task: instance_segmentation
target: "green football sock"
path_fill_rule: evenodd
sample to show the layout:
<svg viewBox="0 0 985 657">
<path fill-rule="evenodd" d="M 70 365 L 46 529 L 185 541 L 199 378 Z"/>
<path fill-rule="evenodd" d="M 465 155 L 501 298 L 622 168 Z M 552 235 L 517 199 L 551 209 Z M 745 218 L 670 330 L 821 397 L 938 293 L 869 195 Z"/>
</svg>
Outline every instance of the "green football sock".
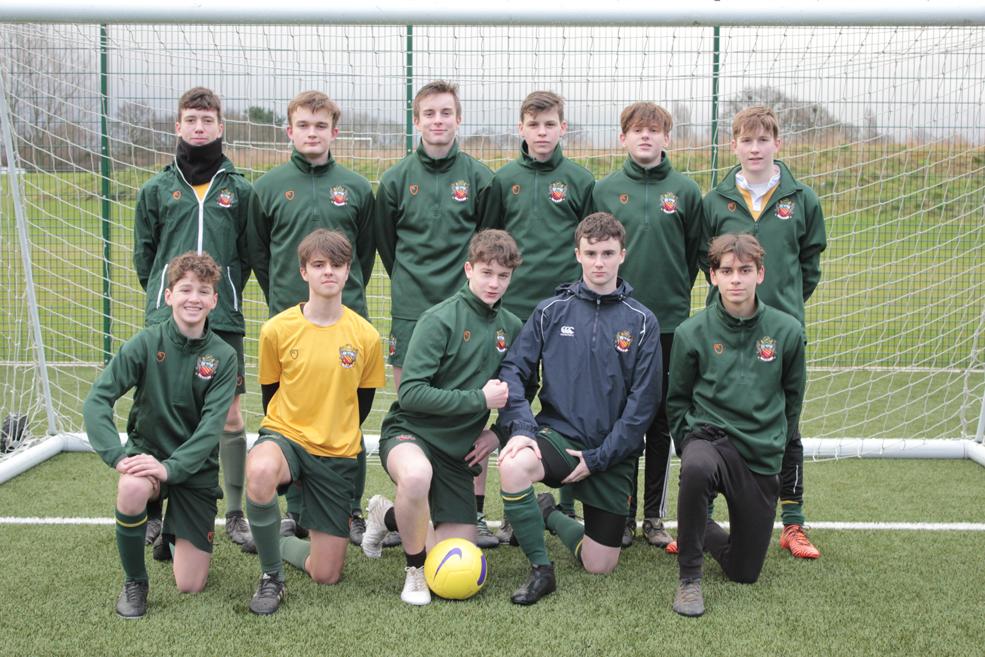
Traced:
<svg viewBox="0 0 985 657">
<path fill-rule="evenodd" d="M 116 520 L 116 540 L 123 569 L 127 580 L 148 581 L 148 576 L 145 565 L 144 544 L 145 527 L 147 520 L 146 510 L 136 515 L 127 515 L 122 513 L 117 509 L 115 514 Z"/>
<path fill-rule="evenodd" d="M 531 485 L 526 490 L 515 493 L 509 493 L 501 491 L 505 516 L 509 521 L 513 528 L 514 535 L 531 563 L 535 565 L 547 565 L 551 564 L 547 551 L 544 536 L 544 525 L 542 515 L 537 503 L 534 489 Z"/>
<path fill-rule="evenodd" d="M 291 514 L 296 519 L 300 519 L 300 514 L 302 498 L 302 493 L 301 489 L 296 483 L 292 483 L 285 494 L 287 513 Z"/>
<path fill-rule="evenodd" d="M 226 504 L 227 512 L 243 512 L 242 502 L 245 478 L 246 442 L 245 430 L 240 430 L 235 432 L 223 431 L 220 438 L 220 446 L 219 453 L 224 485 L 224 496 Z"/>
<path fill-rule="evenodd" d="M 580 554 L 581 546 L 585 531 L 583 525 L 559 510 L 555 510 L 548 516 L 546 524 L 549 529 L 556 534 L 559 539 L 572 553 L 580 562 Z"/>
<path fill-rule="evenodd" d="M 280 533 L 280 513 L 276 495 L 270 502 L 263 504 L 256 503 L 247 496 L 246 501 L 246 511 L 260 561 L 262 572 L 270 574 L 276 574 L 279 579 L 283 580 L 283 562 L 281 554 Z"/>
<path fill-rule="evenodd" d="M 803 503 L 795 501 L 781 500 L 781 515 L 783 524 L 788 525 L 793 524 L 804 525 L 806 521 L 803 509 Z"/>
<path fill-rule="evenodd" d="M 293 536 L 289 536 L 280 538 L 280 548 L 284 561 L 294 566 L 304 572 L 306 572 L 306 561 L 310 553 L 311 546 L 310 542 L 302 540 Z"/>
<path fill-rule="evenodd" d="M 571 515 L 575 515 L 575 498 L 573 492 L 569 486 L 561 486 L 559 490 L 559 501 L 557 506 L 564 514 Z"/>
<path fill-rule="evenodd" d="M 350 514 L 361 514 L 361 503 L 365 489 L 367 469 L 365 443 L 363 442 L 362 449 L 357 457 L 357 470 L 353 479 L 353 494 L 350 509 Z"/>
</svg>

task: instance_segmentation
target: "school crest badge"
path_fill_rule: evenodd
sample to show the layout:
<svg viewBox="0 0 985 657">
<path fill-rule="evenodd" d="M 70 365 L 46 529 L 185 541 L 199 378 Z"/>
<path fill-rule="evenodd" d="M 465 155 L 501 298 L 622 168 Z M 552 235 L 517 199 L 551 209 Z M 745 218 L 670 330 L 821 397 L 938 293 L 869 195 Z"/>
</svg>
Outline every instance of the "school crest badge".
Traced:
<svg viewBox="0 0 985 657">
<path fill-rule="evenodd" d="M 660 207 L 662 211 L 667 214 L 673 214 L 677 211 L 678 205 L 678 197 L 674 194 L 670 192 L 660 195 Z"/>
<path fill-rule="evenodd" d="M 395 355 L 397 347 L 397 339 L 395 335 L 391 333 L 389 338 L 389 342 L 388 353 L 391 357 Z"/>
<path fill-rule="evenodd" d="M 792 218 L 794 213 L 794 200 L 788 197 L 778 201 L 775 212 L 775 216 L 782 220 L 788 220 Z"/>
<path fill-rule="evenodd" d="M 350 344 L 345 344 L 339 348 L 339 352 L 340 362 L 343 368 L 350 369 L 355 365 L 358 354 L 358 350 Z"/>
<path fill-rule="evenodd" d="M 220 192 L 217 202 L 220 207 L 227 208 L 231 207 L 235 200 L 233 193 L 227 189 L 220 190 Z"/>
<path fill-rule="evenodd" d="M 615 347 L 619 352 L 624 353 L 628 352 L 633 340 L 632 335 L 628 330 L 618 331 L 615 337 Z"/>
<path fill-rule="evenodd" d="M 178 200 L 180 200 L 182 196 L 182 192 L 179 190 L 175 190 L 172 194 L 172 198 L 177 201 Z"/>
<path fill-rule="evenodd" d="M 299 350 L 297 349 L 291 349 L 289 352 L 291 358 L 295 360 L 299 357 Z"/>
<path fill-rule="evenodd" d="M 777 343 L 772 337 L 765 336 L 756 342 L 757 357 L 764 362 L 772 362 L 776 357 L 776 353 Z"/>
<path fill-rule="evenodd" d="M 158 363 L 162 363 L 165 361 L 166 357 L 166 352 L 162 351 L 158 351 L 156 354 L 156 359 Z"/>
<path fill-rule="evenodd" d="M 471 331 L 467 329 L 465 329 L 463 333 L 463 341 L 465 342 L 469 342 L 471 338 Z"/>
<path fill-rule="evenodd" d="M 515 184 L 511 186 L 511 191 L 514 196 L 519 195 L 521 188 L 519 184 Z"/>
<path fill-rule="evenodd" d="M 735 202 L 733 201 L 729 201 L 727 205 L 727 208 L 729 212 L 733 212 L 735 211 L 737 206 Z"/>
<path fill-rule="evenodd" d="M 284 195 L 287 201 L 292 201 L 295 197 L 295 191 L 293 190 L 289 190 L 285 191 Z"/>
<path fill-rule="evenodd" d="M 410 184 L 408 190 L 412 197 L 417 195 L 419 191 L 419 185 L 415 184 Z"/>
<path fill-rule="evenodd" d="M 218 359 L 211 355 L 201 355 L 198 359 L 195 372 L 197 377 L 204 380 L 211 380 L 217 372 L 218 364 Z"/>
<path fill-rule="evenodd" d="M 505 353 L 508 347 L 507 343 L 506 334 L 503 329 L 498 329 L 496 332 L 495 342 L 496 348 L 499 353 Z"/>
<path fill-rule="evenodd" d="M 330 192 L 333 205 L 340 207 L 346 206 L 348 201 L 348 191 L 346 187 L 339 185 L 331 188 Z"/>
<path fill-rule="evenodd" d="M 462 180 L 453 182 L 450 186 L 453 200 L 457 202 L 463 203 L 469 200 L 469 182 Z"/>
<path fill-rule="evenodd" d="M 724 353 L 725 349 L 724 345 L 721 343 L 714 343 L 713 346 L 713 350 L 715 354 L 720 355 Z"/>
<path fill-rule="evenodd" d="M 629 199 L 629 195 L 624 193 L 619 195 L 619 202 L 624 205 L 628 203 Z"/>
<path fill-rule="evenodd" d="M 566 198 L 567 184 L 561 181 L 555 181 L 549 184 L 549 198 L 553 203 L 558 204 L 564 202 Z"/>
<path fill-rule="evenodd" d="M 207 534 L 207 540 L 210 545 L 213 544 L 214 540 L 214 531 L 208 531 Z"/>
</svg>

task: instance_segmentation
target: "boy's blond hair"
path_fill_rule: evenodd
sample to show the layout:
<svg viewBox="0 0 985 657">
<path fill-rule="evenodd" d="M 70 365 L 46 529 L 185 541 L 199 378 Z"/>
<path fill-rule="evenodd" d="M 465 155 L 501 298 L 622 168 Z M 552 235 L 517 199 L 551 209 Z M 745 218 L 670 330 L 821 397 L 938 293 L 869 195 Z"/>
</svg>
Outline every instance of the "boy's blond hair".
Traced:
<svg viewBox="0 0 985 657">
<path fill-rule="evenodd" d="M 167 267 L 168 284 L 166 289 L 171 289 L 189 272 L 196 276 L 201 282 L 211 285 L 214 291 L 221 276 L 221 270 L 213 258 L 207 253 L 197 253 L 193 251 L 188 251 L 171 259 Z"/>
<path fill-rule="evenodd" d="M 713 239 L 709 245 L 708 256 L 710 269 L 717 271 L 720 267 L 722 258 L 727 254 L 732 253 L 741 262 L 753 262 L 758 270 L 762 269 L 765 255 L 765 251 L 755 236 L 748 234 L 743 234 L 725 233 Z"/>
<path fill-rule="evenodd" d="M 325 94 L 319 91 L 311 90 L 304 91 L 295 96 L 290 102 L 287 109 L 287 115 L 288 125 L 291 125 L 292 116 L 298 109 L 303 108 L 308 110 L 313 113 L 323 110 L 327 110 L 331 118 L 333 128 L 337 126 L 341 115 L 341 111 L 338 105 Z"/>
<path fill-rule="evenodd" d="M 462 113 L 460 100 L 458 94 L 458 85 L 444 80 L 437 80 L 428 83 L 419 89 L 413 100 L 412 109 L 414 118 L 419 120 L 420 114 L 420 105 L 424 97 L 448 93 L 453 96 L 455 105 L 456 117 L 460 118 Z"/>
<path fill-rule="evenodd" d="M 637 126 L 646 127 L 655 126 L 661 132 L 669 134 L 673 126 L 672 116 L 666 109 L 654 103 L 640 101 L 627 106 L 622 112 L 620 118 L 620 126 L 622 134 L 626 134 Z"/>
<path fill-rule="evenodd" d="M 183 110 L 192 109 L 206 111 L 215 111 L 217 116 L 217 121 L 222 123 L 221 108 L 221 102 L 218 96 L 210 89 L 206 87 L 198 86 L 188 90 L 181 96 L 178 102 L 178 118 L 181 119 Z"/>
<path fill-rule="evenodd" d="M 776 115 L 771 108 L 764 106 L 750 106 L 737 113 L 733 119 L 732 126 L 733 139 L 737 139 L 744 134 L 754 134 L 761 130 L 771 134 L 774 140 L 779 139 L 779 123 Z"/>
<path fill-rule="evenodd" d="M 483 262 L 495 262 L 503 267 L 514 270 L 522 263 L 522 258 L 515 240 L 508 232 L 498 229 L 486 229 L 476 234 L 471 240 L 469 245 L 468 262 L 474 265 Z"/>
<path fill-rule="evenodd" d="M 307 235 L 298 246 L 299 267 L 304 268 L 309 261 L 317 255 L 323 256 L 335 267 L 351 264 L 352 256 L 352 247 L 348 239 L 341 232 L 320 228 Z"/>
<path fill-rule="evenodd" d="M 559 95 L 550 91 L 541 90 L 532 92 L 525 98 L 521 105 L 520 112 L 520 121 L 523 122 L 526 115 L 536 116 L 541 113 L 553 110 L 558 111 L 559 121 L 564 122 L 564 99 Z"/>
</svg>

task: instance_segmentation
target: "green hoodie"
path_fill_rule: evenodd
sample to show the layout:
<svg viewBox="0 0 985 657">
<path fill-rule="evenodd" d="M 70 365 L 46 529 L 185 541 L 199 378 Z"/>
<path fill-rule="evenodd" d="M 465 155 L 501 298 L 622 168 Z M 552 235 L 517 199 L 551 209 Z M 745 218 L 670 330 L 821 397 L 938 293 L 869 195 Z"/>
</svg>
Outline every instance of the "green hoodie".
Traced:
<svg viewBox="0 0 985 657">
<path fill-rule="evenodd" d="M 458 149 L 457 141 L 445 158 L 434 159 L 427 155 L 421 146 L 383 174 L 377 193 L 375 231 L 377 248 L 382 262 L 391 280 L 391 313 L 394 318 L 416 321 L 424 310 L 454 294 L 463 277 L 462 267 L 467 258 L 469 241 L 480 225 L 480 214 L 492 175 L 488 167 Z"/>
<path fill-rule="evenodd" d="M 505 307 L 525 321 L 540 301 L 554 295 L 559 284 L 577 281 L 582 272 L 575 258 L 573 236 L 578 223 L 592 211 L 592 192 L 595 182 L 591 173 L 583 167 L 565 158 L 559 144 L 547 161 L 541 162 L 529 156 L 527 144 L 523 142 L 519 157 L 495 172 L 482 216 L 484 228 L 497 228 L 507 230 L 518 243 L 524 262 L 514 273 L 503 302 Z"/>
<path fill-rule="evenodd" d="M 348 280 L 343 291 L 343 303 L 368 319 L 364 285 L 370 280 L 375 262 L 375 250 L 372 225 L 374 201 L 370 184 L 365 178 L 337 164 L 330 152 L 327 164 L 314 166 L 293 148 L 290 161 L 271 169 L 254 183 L 255 201 L 250 210 L 249 248 L 254 272 L 267 301 L 270 316 L 307 299 L 309 286 L 300 276 L 297 248 L 303 238 L 316 229 L 323 228 L 339 231 L 347 237 L 353 248 L 353 262 Z"/>
<path fill-rule="evenodd" d="M 218 486 L 218 442 L 235 389 L 237 374 L 237 356 L 235 350 L 208 329 L 201 339 L 189 339 L 180 332 L 172 318 L 146 328 L 125 343 L 97 379 L 83 405 L 83 418 L 90 444 L 108 466 L 113 467 L 126 456 L 144 453 L 152 455 L 164 464 L 168 474 L 167 483 L 197 488 L 214 488 Z M 131 388 L 136 388 L 127 424 L 128 443 L 122 445 L 114 422 L 113 405 Z"/>
<path fill-rule="evenodd" d="M 706 195 L 703 202 L 707 241 L 702 244 L 699 259 L 702 270 L 708 275 L 707 242 L 724 233 L 751 233 L 758 239 L 765 251 L 765 279 L 756 292 L 764 302 L 796 317 L 803 325 L 805 320 L 804 305 L 816 288 L 821 276 L 820 254 L 826 247 L 825 223 L 819 201 L 812 190 L 795 179 L 784 163 L 777 161 L 781 174 L 779 183 L 757 221 L 753 220 L 740 191 L 736 187 L 735 176 L 741 167 L 735 166 L 717 187 Z M 708 303 L 717 296 L 717 287 L 709 290 Z"/>
<path fill-rule="evenodd" d="M 207 252 L 220 266 L 222 277 L 217 289 L 218 305 L 210 314 L 210 324 L 213 330 L 245 334 L 245 323 L 242 311 L 242 292 L 250 274 L 247 239 L 248 211 L 253 194 L 253 188 L 225 157 L 222 166 L 211 181 L 204 200 L 200 203 L 194 190 L 173 162 L 144 184 L 139 193 L 135 214 L 133 260 L 140 284 L 146 292 L 145 320 L 148 325 L 162 322 L 171 316 L 171 310 L 164 302 L 163 293 L 167 285 L 167 265 L 171 259 L 188 251 Z"/>
<path fill-rule="evenodd" d="M 806 379 L 803 328 L 795 318 L 757 300 L 757 311 L 751 318 L 739 319 L 727 313 L 719 299 L 681 324 L 675 332 L 670 362 L 669 388 L 666 405 L 671 434 L 680 450 L 685 436 L 699 425 L 706 424 L 726 431 L 751 470 L 759 474 L 772 475 L 779 473 L 787 441 L 798 425 Z"/>
<path fill-rule="evenodd" d="M 429 309 L 421 315 L 409 344 L 397 400 L 392 405 L 382 424 L 381 436 L 390 438 L 406 433 L 414 435 L 455 458 L 463 458 L 469 452 L 490 415 L 482 389 L 486 382 L 496 376 L 501 361 L 523 325 L 515 315 L 501 307 L 502 301 L 490 307 L 474 295 L 466 284 L 453 296 Z"/>
<path fill-rule="evenodd" d="M 619 271 L 620 276 L 633 285 L 635 298 L 652 311 L 658 318 L 662 333 L 671 333 L 690 314 L 691 292 L 698 270 L 698 250 L 702 240 L 703 222 L 701 192 L 694 181 L 674 170 L 665 152 L 659 165 L 645 169 L 628 156 L 621 170 L 615 171 L 596 185 L 593 196 L 596 210 L 610 212 L 625 226 L 627 234 L 627 256 Z"/>
</svg>

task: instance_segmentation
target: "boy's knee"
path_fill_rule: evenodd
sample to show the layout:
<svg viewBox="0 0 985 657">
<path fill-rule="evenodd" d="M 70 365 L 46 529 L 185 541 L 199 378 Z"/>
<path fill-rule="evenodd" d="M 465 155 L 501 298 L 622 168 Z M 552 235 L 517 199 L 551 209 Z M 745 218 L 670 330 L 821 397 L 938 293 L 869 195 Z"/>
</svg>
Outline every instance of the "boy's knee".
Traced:
<svg viewBox="0 0 985 657">
<path fill-rule="evenodd" d="M 184 577 L 180 579 L 176 579 L 176 587 L 180 593 L 189 594 L 196 594 L 203 591 L 207 582 L 207 575 L 202 577 Z"/>
<path fill-rule="evenodd" d="M 427 498 L 430 490 L 432 476 L 432 472 L 429 467 L 428 469 L 421 469 L 410 472 L 404 472 L 397 482 L 397 491 L 399 496 L 405 499 L 409 498 L 420 499 Z"/>
</svg>

